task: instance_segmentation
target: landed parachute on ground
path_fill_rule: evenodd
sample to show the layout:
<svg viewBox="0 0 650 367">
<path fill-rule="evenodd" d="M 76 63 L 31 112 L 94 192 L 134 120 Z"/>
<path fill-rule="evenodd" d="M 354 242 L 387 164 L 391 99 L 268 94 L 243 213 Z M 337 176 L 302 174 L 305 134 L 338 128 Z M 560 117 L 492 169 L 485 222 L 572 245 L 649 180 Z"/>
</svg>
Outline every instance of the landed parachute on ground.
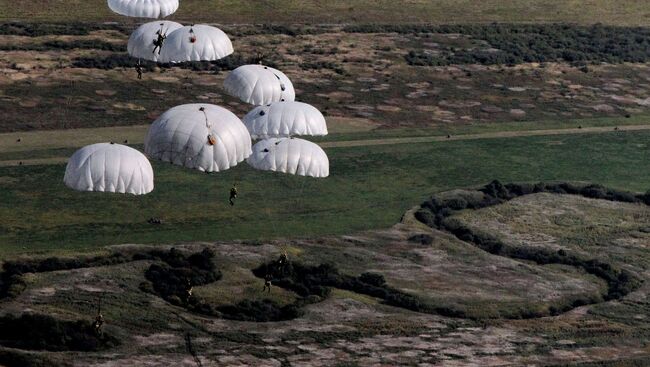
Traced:
<svg viewBox="0 0 650 367">
<path fill-rule="evenodd" d="M 127 49 L 130 56 L 156 62 L 159 57 L 159 52 L 154 52 L 154 42 L 157 38 L 159 33 L 164 35 L 168 35 L 172 32 L 183 27 L 180 23 L 169 21 L 154 21 L 142 25 L 133 32 L 129 38 Z"/>
<path fill-rule="evenodd" d="M 92 191 L 126 193 L 138 195 L 146 194 L 152 191 L 154 187 L 154 176 L 151 164 L 143 154 L 136 150 L 124 145 L 109 143 L 100 143 L 86 146 L 76 151 L 68 161 L 63 182 L 70 188 L 81 191 Z"/>
<path fill-rule="evenodd" d="M 289 102 L 276 102 L 263 106 L 259 106 L 250 111 L 242 120 L 248 129 L 253 139 L 262 139 L 272 137 L 286 137 L 294 135 L 309 135 L 313 136 L 328 135 L 327 126 L 324 116 L 314 107 L 308 104 L 300 102 L 291 101 Z"/>
<path fill-rule="evenodd" d="M 163 18 L 175 13 L 179 6 L 179 0 L 108 0 L 108 7 L 114 12 L 118 14 L 131 17 L 152 18 Z"/>
<path fill-rule="evenodd" d="M 247 129 L 238 117 L 224 108 L 209 104 L 185 104 L 169 109 L 164 113 L 151 125 L 145 138 L 145 151 L 150 157 L 185 167 L 208 172 L 222 171 L 234 166 L 251 155 L 251 139 Z"/>
<path fill-rule="evenodd" d="M 285 74 L 278 70 L 267 66 L 259 65 L 243 65 L 232 71 L 227 77 L 224 82 L 224 89 L 228 94 L 239 98 L 244 102 L 255 105 L 265 105 L 272 102 L 287 101 L 294 101 L 295 97 L 295 91 L 291 82 Z"/>
<path fill-rule="evenodd" d="M 329 174 L 329 161 L 325 152 L 316 144 L 302 139 L 294 138 L 272 138 L 259 141 L 253 147 L 253 154 L 247 159 L 247 163 L 256 169 L 274 171 L 304 176 L 319 177 L 327 177 Z"/>
<path fill-rule="evenodd" d="M 234 52 L 230 38 L 223 31 L 218 28 L 206 25 L 195 25 L 193 26 L 186 26 L 175 30 L 168 35 L 161 52 L 158 61 L 166 63 L 169 62 L 173 63 L 191 61 L 214 61 L 226 57 Z"/>
</svg>

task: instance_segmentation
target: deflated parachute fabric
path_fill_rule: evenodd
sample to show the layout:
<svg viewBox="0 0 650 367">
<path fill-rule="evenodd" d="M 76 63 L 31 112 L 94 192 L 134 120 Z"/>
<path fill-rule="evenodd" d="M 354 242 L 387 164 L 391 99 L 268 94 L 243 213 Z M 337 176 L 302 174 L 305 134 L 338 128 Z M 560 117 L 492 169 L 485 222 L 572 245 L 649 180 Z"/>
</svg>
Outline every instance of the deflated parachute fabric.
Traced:
<svg viewBox="0 0 650 367">
<path fill-rule="evenodd" d="M 219 106 L 208 104 L 186 104 L 171 108 L 164 113 L 151 125 L 145 138 L 145 151 L 150 157 L 189 168 L 210 172 L 227 170 L 247 158 L 251 153 L 251 138 L 246 128 L 239 118 L 231 112 Z"/>
<path fill-rule="evenodd" d="M 232 71 L 227 77 L 224 82 L 224 88 L 227 93 L 238 98 L 247 103 L 255 105 L 265 105 L 272 102 L 287 101 L 294 101 L 295 97 L 295 91 L 291 82 L 284 73 L 276 69 L 267 66 L 259 65 L 243 65 Z"/>
<path fill-rule="evenodd" d="M 161 54 L 158 61 L 167 63 L 168 62 L 174 63 L 178 62 L 195 61 L 211 61 L 223 58 L 233 53 L 233 49 L 231 41 L 225 33 L 218 28 L 206 25 L 196 25 L 179 28 L 170 33 L 164 43 Z"/>
<path fill-rule="evenodd" d="M 157 50 L 154 54 L 154 42 L 157 38 L 157 32 L 162 31 L 162 35 L 168 35 L 175 30 L 184 27 L 179 23 L 168 21 L 154 21 L 142 25 L 133 32 L 129 38 L 127 47 L 129 55 L 136 58 L 140 58 L 153 61 L 157 61 L 159 57 Z M 163 45 L 164 47 L 167 43 L 165 41 Z"/>
<path fill-rule="evenodd" d="M 325 152 L 317 145 L 313 143 L 302 139 L 294 138 L 271 138 L 260 141 L 253 146 L 253 154 L 247 159 L 247 163 L 254 168 L 261 170 L 267 170 L 294 174 L 303 176 L 322 177 L 327 177 L 329 174 L 329 161 Z"/>
<path fill-rule="evenodd" d="M 179 0 L 108 0 L 108 5 L 111 10 L 118 14 L 132 17 L 151 18 L 163 18 L 172 14 L 179 8 Z"/>
<path fill-rule="evenodd" d="M 276 102 L 263 106 L 256 107 L 245 116 L 243 120 L 253 139 L 273 137 L 287 137 L 293 135 L 309 135 L 313 136 L 324 135 L 328 134 L 325 118 L 315 107 L 305 103 L 292 101 L 290 102 Z"/>
<path fill-rule="evenodd" d="M 154 187 L 154 176 L 151 164 L 143 154 L 136 150 L 127 146 L 108 143 L 100 143 L 86 146 L 76 151 L 68 161 L 63 182 L 70 188 L 81 191 L 93 191 L 126 193 L 138 195 L 146 194 L 152 191 Z"/>
</svg>

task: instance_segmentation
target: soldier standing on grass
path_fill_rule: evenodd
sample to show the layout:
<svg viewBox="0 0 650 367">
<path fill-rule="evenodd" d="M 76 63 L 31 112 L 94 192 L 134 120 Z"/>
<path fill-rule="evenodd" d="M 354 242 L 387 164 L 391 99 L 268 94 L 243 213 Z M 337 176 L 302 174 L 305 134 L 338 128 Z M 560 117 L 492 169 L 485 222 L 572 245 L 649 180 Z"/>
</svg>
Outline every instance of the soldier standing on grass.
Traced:
<svg viewBox="0 0 650 367">
<path fill-rule="evenodd" d="M 270 295 L 271 287 L 271 282 L 272 278 L 271 274 L 267 274 L 265 277 L 265 281 L 264 286 L 262 292 L 267 291 Z"/>
<path fill-rule="evenodd" d="M 234 206 L 234 199 L 237 198 L 238 192 L 235 184 L 234 183 L 231 189 L 230 188 L 230 193 L 229 202 L 231 206 Z"/>
<path fill-rule="evenodd" d="M 104 319 L 102 314 L 101 311 L 101 295 L 98 299 L 98 306 L 97 315 L 93 323 L 93 327 L 96 334 L 99 335 L 102 333 L 102 327 L 104 323 Z"/>
<path fill-rule="evenodd" d="M 137 73 L 137 77 L 138 79 L 142 79 L 143 69 L 141 64 L 139 60 L 135 67 L 135 69 Z"/>
</svg>

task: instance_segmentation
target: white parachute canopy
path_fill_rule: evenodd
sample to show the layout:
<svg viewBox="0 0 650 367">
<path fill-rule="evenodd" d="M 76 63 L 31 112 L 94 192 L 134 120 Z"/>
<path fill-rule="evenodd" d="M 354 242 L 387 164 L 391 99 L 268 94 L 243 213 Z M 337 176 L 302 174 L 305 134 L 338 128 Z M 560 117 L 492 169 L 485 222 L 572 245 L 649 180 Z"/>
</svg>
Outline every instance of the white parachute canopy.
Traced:
<svg viewBox="0 0 650 367">
<path fill-rule="evenodd" d="M 114 12 L 118 14 L 131 17 L 152 18 L 163 18 L 175 13 L 179 6 L 179 0 L 108 0 L 108 7 Z"/>
<path fill-rule="evenodd" d="M 271 138 L 260 141 L 253 146 L 253 154 L 247 159 L 247 163 L 256 169 L 274 171 L 299 175 L 303 176 L 322 177 L 327 177 L 329 174 L 329 161 L 325 152 L 316 144 L 302 139 L 294 138 Z"/>
<path fill-rule="evenodd" d="M 251 138 L 246 128 L 239 118 L 231 112 L 219 106 L 208 104 L 184 104 L 170 109 L 165 112 L 151 125 L 145 138 L 145 153 L 153 158 L 189 168 L 210 172 L 227 170 L 247 158 L 251 153 Z"/>
<path fill-rule="evenodd" d="M 158 37 L 157 32 L 162 32 L 163 35 L 168 35 L 175 30 L 183 27 L 180 23 L 169 21 L 154 21 L 142 25 L 132 33 L 128 41 L 127 49 L 130 56 L 147 60 L 157 61 L 159 57 L 158 49 L 154 54 L 154 41 Z"/>
<path fill-rule="evenodd" d="M 100 143 L 86 146 L 76 151 L 68 161 L 63 182 L 70 188 L 81 191 L 93 191 L 126 193 L 138 195 L 146 194 L 152 191 L 154 187 L 154 176 L 151 164 L 143 154 L 128 146 L 110 143 Z"/>
<path fill-rule="evenodd" d="M 240 98 L 244 102 L 255 105 L 265 105 L 272 102 L 287 101 L 294 101 L 295 97 L 295 91 L 291 82 L 285 74 L 278 70 L 267 66 L 259 65 L 243 65 L 232 71 L 227 77 L 224 82 L 224 89 L 229 95 Z"/>
<path fill-rule="evenodd" d="M 226 57 L 234 52 L 231 41 L 225 33 L 218 28 L 206 25 L 196 25 L 192 26 L 186 26 L 175 30 L 169 34 L 163 45 L 161 54 L 158 61 L 168 63 L 166 62 L 207 61 L 211 61 L 220 59 Z"/>
<path fill-rule="evenodd" d="M 309 135 L 313 136 L 326 135 L 328 134 L 325 118 L 316 108 L 306 103 L 292 101 L 290 102 L 276 102 L 263 106 L 259 106 L 250 111 L 243 120 L 253 139 L 273 137 L 287 137 L 293 135 Z"/>
</svg>

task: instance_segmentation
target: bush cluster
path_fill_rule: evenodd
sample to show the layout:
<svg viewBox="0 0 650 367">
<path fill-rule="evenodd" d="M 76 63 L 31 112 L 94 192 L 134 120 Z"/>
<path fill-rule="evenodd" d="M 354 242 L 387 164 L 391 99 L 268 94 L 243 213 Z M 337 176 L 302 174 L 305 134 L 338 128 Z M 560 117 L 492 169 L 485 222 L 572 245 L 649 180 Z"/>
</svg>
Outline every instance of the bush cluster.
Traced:
<svg viewBox="0 0 650 367">
<path fill-rule="evenodd" d="M 81 40 L 69 41 L 51 40 L 38 44 L 8 44 L 0 46 L 0 50 L 5 51 L 27 50 L 32 51 L 68 50 L 75 49 L 87 49 L 102 50 L 118 52 L 126 52 L 126 46 L 122 44 L 118 44 L 99 40 Z"/>
<path fill-rule="evenodd" d="M 246 57 L 236 54 L 214 61 L 199 61 L 176 63 L 163 63 L 157 64 L 151 61 L 141 60 L 125 55 L 111 55 L 103 57 L 81 57 L 75 58 L 72 62 L 72 66 L 80 68 L 94 68 L 107 70 L 117 68 L 133 68 L 140 62 L 144 70 L 149 72 L 153 71 L 156 66 L 165 69 L 176 67 L 183 69 L 190 69 L 194 71 L 212 71 L 216 72 L 233 70 L 240 66 L 248 64 L 256 64 L 259 60 L 255 57 Z M 264 59 L 264 65 L 277 68 L 277 64 L 271 59 Z"/>
<path fill-rule="evenodd" d="M 640 286 L 640 280 L 627 271 L 619 269 L 607 263 L 593 259 L 586 259 L 576 255 L 570 254 L 563 250 L 557 252 L 538 248 L 519 246 L 510 246 L 491 235 L 473 230 L 459 221 L 448 217 L 456 211 L 466 209 L 477 209 L 499 204 L 520 196 L 545 192 L 559 194 L 570 194 L 599 199 L 626 202 L 644 202 L 647 195 L 636 195 L 631 193 L 609 189 L 599 185 L 587 184 L 582 185 L 569 183 L 503 184 L 496 180 L 476 191 L 482 195 L 464 195 L 458 194 L 451 197 L 447 196 L 443 199 L 435 196 L 422 204 L 420 209 L 415 213 L 415 218 L 431 227 L 450 232 L 461 240 L 471 243 L 480 248 L 493 254 L 530 261 L 540 264 L 563 264 L 581 268 L 588 273 L 595 275 L 606 281 L 608 285 L 607 293 L 602 296 L 607 300 L 618 299 L 636 289 Z"/>
<path fill-rule="evenodd" d="M 340 75 L 344 75 L 345 71 L 341 65 L 337 63 L 325 61 L 319 61 L 317 62 L 305 62 L 298 65 L 304 70 L 317 70 L 326 69 L 331 70 Z"/>
<path fill-rule="evenodd" d="M 108 70 L 116 68 L 134 68 L 138 63 L 138 59 L 133 58 L 125 54 L 117 54 L 103 57 L 79 57 L 72 60 L 72 66 L 79 68 L 91 68 Z M 149 72 L 153 71 L 156 66 L 154 62 L 142 60 L 140 62 L 144 70 Z"/>
<path fill-rule="evenodd" d="M 418 234 L 416 235 L 410 236 L 408 239 L 409 242 L 424 245 L 431 245 L 433 242 L 433 237 L 427 234 Z"/>
<path fill-rule="evenodd" d="M 293 37 L 303 35 L 313 35 L 325 33 L 330 31 L 329 27 L 313 26 L 290 25 L 270 24 L 260 24 L 262 25 L 257 25 L 243 29 L 240 26 L 232 29 L 228 29 L 226 33 L 239 36 L 245 36 L 262 34 L 267 35 L 285 35 Z"/>
<path fill-rule="evenodd" d="M 112 24 L 88 23 L 76 22 L 54 23 L 39 23 L 17 22 L 9 22 L 0 24 L 0 35 L 13 35 L 35 37 L 51 35 L 87 35 L 94 31 L 103 30 L 113 30 L 118 31 L 124 34 L 130 34 L 130 30 L 126 25 Z"/>
<path fill-rule="evenodd" d="M 141 284 L 141 289 L 158 295 L 170 303 L 180 306 L 186 306 L 190 309 L 201 309 L 205 307 L 197 297 L 186 297 L 188 286 L 204 285 L 218 281 L 222 276 L 221 272 L 216 268 L 212 261 L 214 254 L 209 248 L 188 256 L 173 247 L 170 251 L 152 251 L 148 253 L 134 256 L 136 260 L 152 260 L 157 261 L 149 267 L 145 273 L 145 278 L 149 281 Z"/>
<path fill-rule="evenodd" d="M 54 361 L 44 356 L 12 349 L 7 349 L 5 350 L 0 350 L 0 365 L 7 367 L 72 367 L 71 363 Z"/>
<path fill-rule="evenodd" d="M 224 318 L 233 320 L 263 322 L 291 320 L 303 315 L 301 308 L 302 302 L 298 302 L 283 306 L 278 305 L 275 301 L 268 299 L 262 300 L 245 300 L 233 305 L 225 305 L 218 307 L 218 310 Z"/>
<path fill-rule="evenodd" d="M 412 65 L 426 65 L 433 66 L 455 64 L 483 64 L 487 65 L 500 64 L 511 65 L 529 62 L 553 62 L 562 61 L 572 63 L 599 62 L 615 63 L 626 62 L 645 62 L 650 59 L 650 29 L 639 27 L 621 27 L 600 25 L 584 26 L 565 24 L 490 24 L 442 25 L 438 26 L 428 25 L 378 25 L 353 25 L 345 27 L 344 31 L 362 33 L 398 33 L 425 34 L 438 33 L 442 34 L 455 33 L 466 35 L 473 39 L 485 41 L 497 51 L 490 51 L 476 47 L 465 49 L 446 48 L 438 55 L 429 54 L 419 51 L 410 51 L 405 57 L 407 62 Z"/>
<path fill-rule="evenodd" d="M 29 314 L 23 314 L 18 317 L 11 315 L 7 315 L 0 318 L 0 340 L 2 345 L 13 348 L 33 350 L 64 351 L 95 351 L 107 349 L 119 345 L 119 340 L 105 333 L 97 334 L 91 322 L 82 320 L 76 321 L 63 321 L 45 315 Z"/>
<path fill-rule="evenodd" d="M 293 319 L 302 315 L 301 307 L 306 303 L 304 299 L 289 305 L 281 306 L 271 299 L 257 300 L 244 300 L 236 304 L 215 306 L 194 295 L 187 297 L 188 280 L 192 286 L 208 284 L 219 280 L 222 275 L 215 267 L 211 260 L 215 253 L 207 249 L 188 257 L 176 249 L 172 249 L 168 252 L 153 251 L 143 255 L 137 255 L 141 259 L 160 261 L 151 265 L 144 275 L 148 281 L 140 285 L 141 290 L 156 294 L 171 303 L 200 314 L 236 320 L 262 322 L 288 320 Z"/>
<path fill-rule="evenodd" d="M 383 276 L 375 273 L 364 273 L 357 277 L 341 274 L 332 264 L 323 264 L 316 266 L 305 265 L 295 262 L 281 267 L 277 262 L 263 263 L 252 271 L 256 276 L 262 278 L 269 274 L 271 275 L 273 284 L 286 289 L 292 290 L 302 297 L 307 303 L 319 301 L 329 296 L 331 287 L 352 291 L 356 293 L 363 294 L 378 298 L 390 305 L 407 309 L 418 312 L 435 313 L 454 317 L 463 316 L 462 312 L 446 308 L 433 306 L 422 301 L 416 296 L 401 291 L 387 285 Z"/>
</svg>

